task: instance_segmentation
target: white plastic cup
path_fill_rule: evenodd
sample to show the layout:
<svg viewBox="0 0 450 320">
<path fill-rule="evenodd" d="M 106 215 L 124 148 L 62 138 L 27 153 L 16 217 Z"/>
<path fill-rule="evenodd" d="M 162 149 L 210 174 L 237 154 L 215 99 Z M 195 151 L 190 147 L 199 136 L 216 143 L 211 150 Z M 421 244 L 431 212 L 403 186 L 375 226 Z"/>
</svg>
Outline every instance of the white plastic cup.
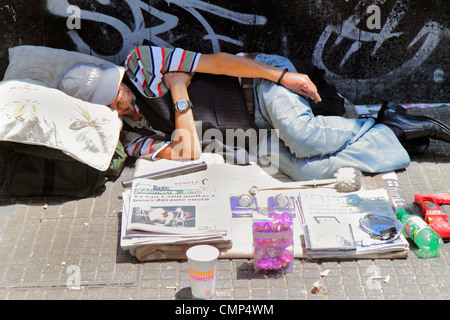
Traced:
<svg viewBox="0 0 450 320">
<path fill-rule="evenodd" d="M 190 276 L 191 292 L 193 296 L 198 299 L 207 299 L 215 295 L 215 276 L 216 278 L 215 269 L 219 255 L 219 251 L 216 247 L 208 245 L 198 245 L 190 248 L 186 251 L 186 254 L 188 261 L 189 272 Z"/>
</svg>

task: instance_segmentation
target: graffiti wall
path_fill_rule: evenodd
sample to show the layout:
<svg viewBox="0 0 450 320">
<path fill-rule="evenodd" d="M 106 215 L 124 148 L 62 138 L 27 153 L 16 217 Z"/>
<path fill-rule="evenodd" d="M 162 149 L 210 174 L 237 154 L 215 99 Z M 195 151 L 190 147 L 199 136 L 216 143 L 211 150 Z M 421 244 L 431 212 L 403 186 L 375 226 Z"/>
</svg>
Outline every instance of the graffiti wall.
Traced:
<svg viewBox="0 0 450 320">
<path fill-rule="evenodd" d="M 118 63 L 123 61 L 130 49 L 138 45 L 147 44 L 172 47 L 177 46 L 205 53 L 221 51 L 236 53 L 241 51 L 273 53 L 312 61 L 316 66 L 325 71 L 327 79 L 337 87 L 338 91 L 356 104 L 376 104 L 388 99 L 401 103 L 420 102 L 450 102 L 450 2 L 446 0 L 252 0 L 245 1 L 229 0 L 45 0 L 14 0 L 0 6 L 0 26 L 3 40 L 0 44 L 0 74 L 5 71 L 8 61 L 8 48 L 20 45 L 42 45 L 87 53 Z"/>
</svg>

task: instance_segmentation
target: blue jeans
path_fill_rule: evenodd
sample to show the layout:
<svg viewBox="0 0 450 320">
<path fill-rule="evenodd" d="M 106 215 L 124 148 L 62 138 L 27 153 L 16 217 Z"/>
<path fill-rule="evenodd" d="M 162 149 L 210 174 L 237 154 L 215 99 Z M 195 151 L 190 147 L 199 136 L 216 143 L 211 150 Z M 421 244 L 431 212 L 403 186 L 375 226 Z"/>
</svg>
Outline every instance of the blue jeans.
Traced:
<svg viewBox="0 0 450 320">
<path fill-rule="evenodd" d="M 375 173 L 401 169 L 407 167 L 410 162 L 410 157 L 390 128 L 382 124 L 375 124 L 374 119 L 351 119 L 335 116 L 314 116 L 307 100 L 285 88 L 265 79 L 254 79 L 255 111 L 255 123 L 259 129 L 277 129 L 278 140 L 268 137 L 259 144 L 258 156 L 262 162 L 276 161 L 280 170 L 295 180 L 302 180 L 330 178 L 338 168 L 347 167 L 355 167 L 364 172 Z M 260 54 L 254 60 L 282 69 L 287 68 L 291 71 L 296 71 L 291 62 L 284 57 Z"/>
</svg>

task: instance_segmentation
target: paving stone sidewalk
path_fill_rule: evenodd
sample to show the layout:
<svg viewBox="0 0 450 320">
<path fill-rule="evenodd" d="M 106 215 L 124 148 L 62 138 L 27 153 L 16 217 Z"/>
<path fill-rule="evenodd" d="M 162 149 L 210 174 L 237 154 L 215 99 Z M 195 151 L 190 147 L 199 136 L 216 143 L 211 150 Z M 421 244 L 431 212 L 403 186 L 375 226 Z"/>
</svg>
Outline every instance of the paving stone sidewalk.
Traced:
<svg viewBox="0 0 450 320">
<path fill-rule="evenodd" d="M 121 180 L 132 178 L 133 167 L 127 165 L 119 181 L 108 183 L 103 191 L 86 199 L 46 198 L 18 199 L 11 197 L 2 189 L 0 199 L 0 299 L 6 300 L 27 299 L 54 299 L 58 300 L 87 299 L 192 299 L 186 261 L 161 261 L 141 263 L 119 247 L 121 208 Z M 270 276 L 254 273 L 251 261 L 247 259 L 219 260 L 217 268 L 216 293 L 215 300 L 226 299 L 247 299 L 251 300 L 270 299 L 294 300 L 301 299 L 361 299 L 365 300 L 380 299 L 384 300 L 399 299 L 450 299 L 450 243 L 446 242 L 440 257 L 426 260 L 419 258 L 410 250 L 406 259 L 375 259 L 320 261 L 295 260 L 292 273 L 276 276 Z M 450 192 L 450 144 L 433 141 L 430 149 L 425 156 L 413 158 L 410 168 L 396 172 L 406 199 L 412 205 L 414 193 L 425 193 Z M 450 107 L 444 106 L 431 109 L 412 110 L 413 113 L 430 115 L 450 124 Z M 383 187 L 378 176 L 366 176 L 363 183 L 368 187 Z M 321 290 L 314 295 L 311 290 L 313 284 L 319 280 L 323 283 Z M 450 205 L 441 207 L 450 218 Z M 4 163 L 0 160 L 0 172 L 4 172 Z M 413 206 L 415 213 L 419 214 L 419 208 Z M 380 280 L 372 280 L 376 274 Z M 321 276 L 327 270 L 327 276 Z"/>
</svg>

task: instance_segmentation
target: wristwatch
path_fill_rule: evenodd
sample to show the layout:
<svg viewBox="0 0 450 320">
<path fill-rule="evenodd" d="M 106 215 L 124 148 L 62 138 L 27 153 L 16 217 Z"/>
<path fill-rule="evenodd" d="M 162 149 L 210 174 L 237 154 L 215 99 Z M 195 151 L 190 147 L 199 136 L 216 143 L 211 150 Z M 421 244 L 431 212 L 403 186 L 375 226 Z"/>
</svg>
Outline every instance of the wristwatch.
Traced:
<svg viewBox="0 0 450 320">
<path fill-rule="evenodd" d="M 176 111 L 183 112 L 187 111 L 188 109 L 193 107 L 193 105 L 191 101 L 186 99 L 180 99 L 174 104 L 174 108 Z"/>
</svg>

